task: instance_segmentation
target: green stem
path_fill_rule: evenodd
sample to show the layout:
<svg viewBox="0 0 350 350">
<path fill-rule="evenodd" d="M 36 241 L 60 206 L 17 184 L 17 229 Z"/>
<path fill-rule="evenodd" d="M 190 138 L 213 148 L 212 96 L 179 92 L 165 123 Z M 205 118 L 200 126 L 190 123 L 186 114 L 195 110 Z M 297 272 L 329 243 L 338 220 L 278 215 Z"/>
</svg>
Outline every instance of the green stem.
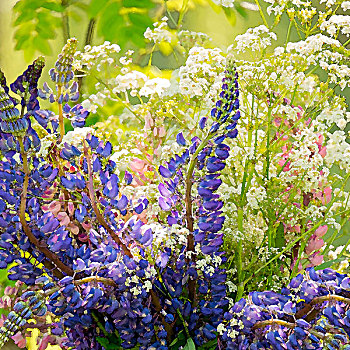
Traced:
<svg viewBox="0 0 350 350">
<path fill-rule="evenodd" d="M 290 37 L 291 30 L 292 26 L 292 19 L 291 21 L 290 19 L 288 28 L 287 32 L 286 41 L 284 47 L 286 48 L 287 45 L 289 41 Z"/>
<path fill-rule="evenodd" d="M 194 222 L 192 210 L 192 198 L 191 193 L 193 182 L 192 178 L 198 155 L 204 148 L 212 137 L 214 135 L 211 133 L 209 133 L 199 146 L 193 156 L 188 167 L 186 181 L 185 201 L 186 209 L 186 216 L 187 228 L 189 232 L 187 239 L 187 252 L 194 252 L 194 237 L 193 233 L 194 229 Z M 190 300 L 194 301 L 196 293 L 196 282 L 193 278 L 189 282 L 189 296 Z M 191 260 L 194 261 L 194 254 L 191 254 Z"/>
<path fill-rule="evenodd" d="M 242 263 L 243 241 L 243 207 L 242 209 L 241 207 L 237 209 L 238 223 L 238 230 L 240 234 L 239 240 L 237 248 L 235 255 L 236 259 L 237 277 L 238 283 L 237 288 L 236 301 L 240 300 L 242 298 L 244 291 L 244 285 L 243 281 L 244 279 L 244 275 Z"/>
<path fill-rule="evenodd" d="M 259 2 L 259 0 L 255 0 L 255 2 L 259 9 L 259 12 L 264 24 L 268 29 L 269 27 L 267 21 L 264 14 L 261 6 Z"/>
<path fill-rule="evenodd" d="M 177 28 L 180 28 L 182 22 L 188 5 L 189 1 L 190 0 L 183 0 L 182 8 L 181 9 L 179 15 L 178 23 L 177 24 Z"/>
<path fill-rule="evenodd" d="M 271 116 L 272 108 L 270 107 L 269 106 L 267 118 L 268 116 L 267 125 L 267 130 L 266 149 L 266 179 L 267 181 L 269 180 L 269 176 L 270 158 L 270 132 Z"/>
<path fill-rule="evenodd" d="M 316 229 L 324 223 L 324 219 L 322 219 L 316 224 L 311 228 L 305 232 L 300 236 L 293 241 L 289 243 L 286 247 L 267 262 L 261 267 L 258 269 L 249 277 L 244 281 L 244 284 L 248 283 L 248 282 L 262 270 L 272 263 L 272 262 L 276 260 L 286 252 L 290 250 L 297 243 L 308 235 L 315 231 Z M 344 213 L 348 212 L 348 210 L 347 209 Z"/>
<path fill-rule="evenodd" d="M 69 5 L 69 0 L 62 0 L 61 3 L 61 4 L 64 9 L 62 13 L 62 22 L 63 40 L 63 44 L 66 44 L 67 41 L 70 37 L 70 32 L 69 17 L 67 14 L 66 10 Z"/>
<path fill-rule="evenodd" d="M 91 18 L 88 24 L 88 25 L 85 37 L 84 47 L 88 45 L 91 45 L 93 37 L 96 21 L 96 19 L 95 18 Z M 84 82 L 84 76 L 79 76 L 78 79 L 78 88 L 80 96 L 82 95 L 83 88 Z"/>
<path fill-rule="evenodd" d="M 178 26 L 175 20 L 172 15 L 167 6 L 167 0 L 164 0 L 164 4 L 166 12 L 168 15 L 174 26 L 176 27 Z"/>
<path fill-rule="evenodd" d="M 94 309 L 91 313 L 91 314 L 99 328 L 102 332 L 104 335 L 104 336 L 108 337 L 108 333 L 105 328 L 100 321 L 97 315 L 97 313 Z"/>
</svg>

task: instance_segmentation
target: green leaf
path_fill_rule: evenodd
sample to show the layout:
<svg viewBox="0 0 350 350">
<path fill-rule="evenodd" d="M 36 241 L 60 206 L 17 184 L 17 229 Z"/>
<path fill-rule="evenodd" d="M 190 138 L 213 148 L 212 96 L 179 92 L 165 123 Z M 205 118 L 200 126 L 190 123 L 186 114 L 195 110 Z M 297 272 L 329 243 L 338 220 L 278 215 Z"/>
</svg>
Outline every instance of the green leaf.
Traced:
<svg viewBox="0 0 350 350">
<path fill-rule="evenodd" d="M 187 342 L 183 349 L 184 350 L 196 350 L 195 344 L 194 343 L 192 339 L 190 338 L 188 338 Z"/>
<path fill-rule="evenodd" d="M 134 26 L 146 29 L 148 27 L 152 25 L 152 20 L 147 15 L 136 13 L 130 13 L 129 16 L 130 21 L 131 21 Z M 143 37 L 143 30 L 141 34 Z"/>
<path fill-rule="evenodd" d="M 247 11 L 239 4 L 238 3 L 236 4 L 235 2 L 234 6 L 235 4 L 235 8 L 238 13 L 244 18 L 247 19 L 248 17 Z"/>
<path fill-rule="evenodd" d="M 119 3 L 113 2 L 108 5 L 103 12 L 100 17 L 98 29 L 99 33 L 105 38 L 103 39 L 113 41 L 120 36 L 119 29 L 124 26 L 124 19 L 119 12 L 121 7 Z"/>
<path fill-rule="evenodd" d="M 204 344 L 200 347 L 199 346 L 198 350 L 213 350 L 217 348 L 217 339 L 214 339 Z"/>
<path fill-rule="evenodd" d="M 31 9 L 36 10 L 41 7 L 45 2 L 45 0 L 22 0 L 18 2 L 22 2 L 23 7 L 15 5 L 14 8 L 16 10 L 23 8 L 21 9 Z"/>
<path fill-rule="evenodd" d="M 32 44 L 27 46 L 26 50 L 24 50 L 24 58 L 26 62 L 28 62 L 32 61 L 33 58 L 36 50 L 35 49 L 33 45 Z M 27 40 L 28 44 L 32 43 L 32 41 Z"/>
<path fill-rule="evenodd" d="M 315 267 L 315 271 L 320 270 L 331 267 L 332 265 L 342 261 L 343 259 L 344 258 L 339 258 L 337 259 L 325 262 L 324 263 L 320 265 Z"/>
<path fill-rule="evenodd" d="M 53 2 L 47 2 L 45 3 L 40 7 L 45 8 L 52 11 L 58 12 L 62 12 L 64 11 L 64 7 L 57 3 Z"/>
<path fill-rule="evenodd" d="M 89 7 L 87 12 L 91 19 L 97 16 L 103 9 L 107 4 L 110 1 L 108 0 L 91 0 Z"/>
<path fill-rule="evenodd" d="M 235 12 L 231 9 L 224 7 L 223 8 L 224 12 L 227 19 L 231 25 L 231 26 L 235 26 L 236 22 L 236 16 Z"/>
<path fill-rule="evenodd" d="M 20 36 L 16 41 L 17 41 L 15 48 L 15 50 L 20 50 L 26 48 L 24 47 L 28 47 L 28 43 L 30 42 L 31 36 L 29 32 L 28 34 Z"/>
<path fill-rule="evenodd" d="M 17 26 L 21 24 L 29 21 L 35 18 L 36 16 L 36 12 L 33 10 L 25 10 L 20 13 L 20 14 L 16 19 L 14 22 L 14 25 Z"/>
<path fill-rule="evenodd" d="M 145 8 L 149 9 L 154 7 L 155 5 L 156 4 L 149 0 L 143 0 L 142 2 L 139 0 L 123 0 L 122 4 L 124 8 L 125 7 L 130 7 Z"/>
<path fill-rule="evenodd" d="M 101 346 L 103 346 L 105 350 L 116 350 L 121 349 L 120 344 L 120 342 L 115 336 L 111 335 L 107 337 L 97 337 L 96 339 Z"/>
<path fill-rule="evenodd" d="M 21 24 L 16 31 L 14 36 L 16 40 L 18 40 L 23 36 L 27 35 L 33 32 L 34 30 L 34 23 L 30 22 L 26 22 L 26 23 Z"/>
<path fill-rule="evenodd" d="M 52 51 L 51 48 L 46 39 L 39 36 L 35 36 L 37 37 L 34 37 L 33 42 L 34 48 L 46 55 L 51 55 Z"/>
<path fill-rule="evenodd" d="M 280 248 L 285 247 L 285 242 L 286 244 L 284 233 L 284 227 L 282 223 L 281 222 L 277 228 L 276 232 L 275 245 L 276 248 Z"/>
<path fill-rule="evenodd" d="M 186 337 L 183 332 L 184 331 L 180 331 L 178 335 L 172 342 L 169 346 L 172 350 L 180 348 L 180 347 L 185 345 L 186 341 Z"/>
</svg>

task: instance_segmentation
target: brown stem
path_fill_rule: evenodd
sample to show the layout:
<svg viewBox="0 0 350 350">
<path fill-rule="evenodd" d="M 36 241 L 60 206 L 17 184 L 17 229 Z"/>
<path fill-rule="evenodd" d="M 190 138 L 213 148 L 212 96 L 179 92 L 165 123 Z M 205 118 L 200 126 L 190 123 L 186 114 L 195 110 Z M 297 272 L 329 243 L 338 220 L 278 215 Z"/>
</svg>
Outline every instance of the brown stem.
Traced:
<svg viewBox="0 0 350 350">
<path fill-rule="evenodd" d="M 91 18 L 88 25 L 85 38 L 84 47 L 88 45 L 91 45 L 93 37 L 96 21 L 96 19 L 95 18 Z M 84 83 L 84 78 L 83 76 L 79 76 L 78 79 L 78 86 L 79 96 L 83 95 L 82 94 L 83 87 Z"/>
<path fill-rule="evenodd" d="M 296 313 L 295 318 L 299 319 L 306 315 L 305 320 L 309 321 L 315 317 L 321 310 L 317 310 L 313 307 L 318 304 L 321 304 L 326 301 L 331 301 L 333 300 L 342 302 L 350 305 L 350 299 L 337 295 L 327 295 L 325 296 L 317 297 L 307 304 L 300 310 Z"/>
<path fill-rule="evenodd" d="M 194 252 L 194 237 L 193 233 L 194 227 L 194 220 L 192 214 L 192 200 L 191 196 L 192 182 L 192 175 L 191 177 L 187 177 L 186 182 L 186 193 L 185 197 L 186 205 L 186 214 L 187 228 L 189 232 L 187 239 L 187 250 L 190 252 Z M 193 301 L 194 302 L 196 298 L 196 283 L 195 279 L 190 279 L 188 283 L 189 293 L 189 299 Z M 195 258 L 193 254 L 191 255 L 191 259 L 193 262 Z"/>
<path fill-rule="evenodd" d="M 150 290 L 150 293 L 153 305 L 154 305 L 157 312 L 159 313 L 162 320 L 162 323 L 167 333 L 167 338 L 168 342 L 171 342 L 173 333 L 172 327 L 165 321 L 164 316 L 160 313 L 162 310 L 162 308 L 158 297 L 156 293 L 152 290 Z"/>
<path fill-rule="evenodd" d="M 87 162 L 88 172 L 88 181 L 87 186 L 88 192 L 92 207 L 95 213 L 96 217 L 98 221 L 106 230 L 110 234 L 113 239 L 122 249 L 126 255 L 132 258 L 132 254 L 126 245 L 124 244 L 105 220 L 103 216 L 100 212 L 97 205 L 95 197 L 95 193 L 93 183 L 93 178 L 92 171 L 91 160 L 85 141 L 84 142 L 84 154 Z"/>
<path fill-rule="evenodd" d="M 61 278 L 63 277 L 62 271 L 68 275 L 73 275 L 73 270 L 69 267 L 62 263 L 56 254 L 49 250 L 45 242 L 40 242 L 34 235 L 31 230 L 26 221 L 26 207 L 27 195 L 29 180 L 29 174 L 28 161 L 27 156 L 24 150 L 23 140 L 21 137 L 19 140 L 21 151 L 22 158 L 23 162 L 23 167 L 25 175 L 21 196 L 20 209 L 20 221 L 24 232 L 32 244 L 49 259 L 49 262 L 45 262 L 44 264 L 48 269 L 53 270 L 53 273 L 56 277 Z M 54 267 L 57 266 L 61 271 L 59 271 Z"/>
<path fill-rule="evenodd" d="M 256 323 L 252 328 L 252 330 L 255 330 L 261 328 L 266 328 L 264 327 L 271 325 L 275 325 L 273 324 L 284 326 L 290 328 L 295 328 L 295 323 L 292 323 L 281 320 L 275 319 L 270 319 L 272 320 L 267 320 L 259 322 Z"/>
<path fill-rule="evenodd" d="M 321 311 L 313 309 L 314 305 L 321 304 L 326 301 L 331 301 L 333 300 L 342 302 L 350 305 L 350 299 L 337 295 L 327 295 L 325 296 L 317 297 L 307 304 L 300 310 L 296 314 L 294 318 L 299 319 L 306 315 L 305 320 L 310 321 Z M 270 325 L 275 325 L 273 324 L 284 326 L 290 328 L 295 328 L 296 324 L 295 323 L 287 322 L 283 320 L 276 319 L 267 320 L 258 322 L 252 327 L 252 330 L 257 330 L 255 329 L 263 328 Z M 311 319 L 310 316 L 310 311 L 314 311 L 316 312 Z"/>
</svg>

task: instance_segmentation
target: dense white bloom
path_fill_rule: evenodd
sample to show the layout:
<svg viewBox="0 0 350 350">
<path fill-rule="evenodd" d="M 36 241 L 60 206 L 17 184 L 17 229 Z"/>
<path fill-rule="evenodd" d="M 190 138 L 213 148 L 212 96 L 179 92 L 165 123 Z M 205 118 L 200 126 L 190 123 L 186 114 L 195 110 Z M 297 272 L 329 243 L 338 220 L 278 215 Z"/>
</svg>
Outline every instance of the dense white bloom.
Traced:
<svg viewBox="0 0 350 350">
<path fill-rule="evenodd" d="M 344 1 L 341 5 L 341 6 L 344 12 L 345 11 L 346 11 L 350 9 L 350 1 Z"/>
<path fill-rule="evenodd" d="M 173 37 L 172 33 L 169 30 L 167 23 L 168 19 L 167 17 L 163 17 L 161 21 L 162 22 L 156 22 L 152 25 L 154 25 L 154 29 L 147 28 L 144 34 L 144 37 L 150 41 L 156 43 L 166 42 L 170 43 L 172 41 Z"/>
<path fill-rule="evenodd" d="M 126 74 L 125 75 L 121 74 L 116 77 L 113 83 L 114 83 L 113 94 L 117 94 L 121 92 L 125 92 L 130 89 L 133 91 L 143 86 L 148 79 L 148 78 L 145 74 L 135 70 L 131 71 Z"/>
<path fill-rule="evenodd" d="M 222 85 L 221 82 L 223 72 L 226 60 L 219 48 L 211 49 L 207 49 L 200 47 L 194 47 L 189 51 L 189 55 L 185 65 L 180 68 L 179 75 L 179 84 L 180 92 L 186 95 L 195 96 L 202 96 L 211 93 L 215 95 Z"/>
<path fill-rule="evenodd" d="M 213 0 L 214 3 L 220 6 L 227 7 L 234 7 L 234 4 L 235 0 Z"/>
<path fill-rule="evenodd" d="M 88 134 L 94 134 L 94 129 L 90 127 L 84 127 L 80 128 L 75 128 L 74 130 L 70 131 L 67 132 L 62 139 L 62 146 L 66 143 L 70 145 L 74 145 L 76 147 L 82 144 L 82 141 L 85 140 Z"/>
<path fill-rule="evenodd" d="M 140 90 L 140 96 L 147 96 L 147 97 L 154 94 L 158 94 L 160 96 L 162 95 L 164 91 L 170 87 L 170 81 L 167 79 L 159 78 L 155 78 L 147 81 L 144 85 Z"/>
<path fill-rule="evenodd" d="M 307 56 L 312 55 L 318 52 L 320 52 L 325 44 L 330 45 L 334 45 L 337 47 L 341 46 L 340 42 L 334 39 L 328 37 L 321 34 L 317 34 L 309 37 L 305 41 L 293 42 L 288 42 L 286 49 L 287 52 L 297 52 L 303 55 Z"/>
<path fill-rule="evenodd" d="M 97 46 L 93 46 L 87 45 L 84 47 L 84 51 L 77 51 L 74 56 L 73 67 L 76 70 L 89 69 L 102 63 L 104 59 L 108 64 L 111 64 L 115 61 L 110 56 L 113 54 L 119 53 L 120 49 L 119 45 L 115 44 L 111 44 L 109 41 L 105 41 L 102 45 Z"/>
<path fill-rule="evenodd" d="M 332 15 L 328 20 L 323 22 L 319 28 L 323 31 L 327 31 L 330 35 L 335 37 L 338 35 L 339 31 L 343 34 L 349 36 L 350 32 L 350 16 L 348 15 Z"/>
<path fill-rule="evenodd" d="M 259 27 L 250 28 L 243 34 L 237 36 L 234 40 L 235 44 L 231 45 L 227 50 L 228 52 L 235 51 L 238 53 L 243 52 L 249 49 L 253 51 L 259 51 L 271 45 L 271 40 L 277 40 L 277 37 L 275 33 L 269 31 L 267 27 L 263 25 L 257 26 Z"/>
</svg>

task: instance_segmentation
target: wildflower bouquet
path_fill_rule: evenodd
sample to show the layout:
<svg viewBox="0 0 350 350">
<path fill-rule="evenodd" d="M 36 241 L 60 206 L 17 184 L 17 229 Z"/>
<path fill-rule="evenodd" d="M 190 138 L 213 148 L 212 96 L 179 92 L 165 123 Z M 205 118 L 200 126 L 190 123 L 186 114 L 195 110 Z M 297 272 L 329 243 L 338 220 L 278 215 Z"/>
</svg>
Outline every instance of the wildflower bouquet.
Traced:
<svg viewBox="0 0 350 350">
<path fill-rule="evenodd" d="M 25 347 L 22 335 L 32 328 L 40 330 L 40 350 L 57 343 L 64 349 L 350 349 L 350 292 L 347 253 L 348 184 L 350 147 L 345 133 L 349 116 L 344 93 L 349 86 L 349 52 L 341 34 L 348 35 L 347 16 L 338 13 L 350 9 L 349 2 L 328 1 L 321 12 L 307 2 L 273 2 L 267 11 L 276 15 L 275 22 L 270 28 L 259 4 L 264 24 L 237 36 L 225 52 L 212 46 L 209 36 L 202 33 L 169 30 L 166 18 L 144 33 L 154 52 L 163 41 L 175 43 L 173 55 L 183 54 L 184 64 L 167 76 L 152 68 L 152 54 L 147 68 L 134 64 L 131 50 L 118 59 L 119 45 L 107 43 L 78 52 L 76 39 L 69 39 L 50 74 L 51 83 L 38 83 L 45 61 L 39 57 L 9 87 L 2 71 L 0 75 L 0 146 L 2 157 L 0 164 L 0 268 L 9 268 L 9 279 L 17 281 L 16 287 L 7 289 L 1 305 L 11 309 L 0 330 L 1 345 L 11 337 Z M 97 80 L 93 94 L 84 94 L 81 104 L 75 70 Z M 273 48 L 279 21 L 284 11 L 290 20 L 286 44 Z M 105 121 L 88 128 L 84 123 L 91 112 L 109 116 Z M 294 29 L 300 41 L 289 42 Z M 65 132 L 69 122 L 73 130 Z"/>
</svg>

